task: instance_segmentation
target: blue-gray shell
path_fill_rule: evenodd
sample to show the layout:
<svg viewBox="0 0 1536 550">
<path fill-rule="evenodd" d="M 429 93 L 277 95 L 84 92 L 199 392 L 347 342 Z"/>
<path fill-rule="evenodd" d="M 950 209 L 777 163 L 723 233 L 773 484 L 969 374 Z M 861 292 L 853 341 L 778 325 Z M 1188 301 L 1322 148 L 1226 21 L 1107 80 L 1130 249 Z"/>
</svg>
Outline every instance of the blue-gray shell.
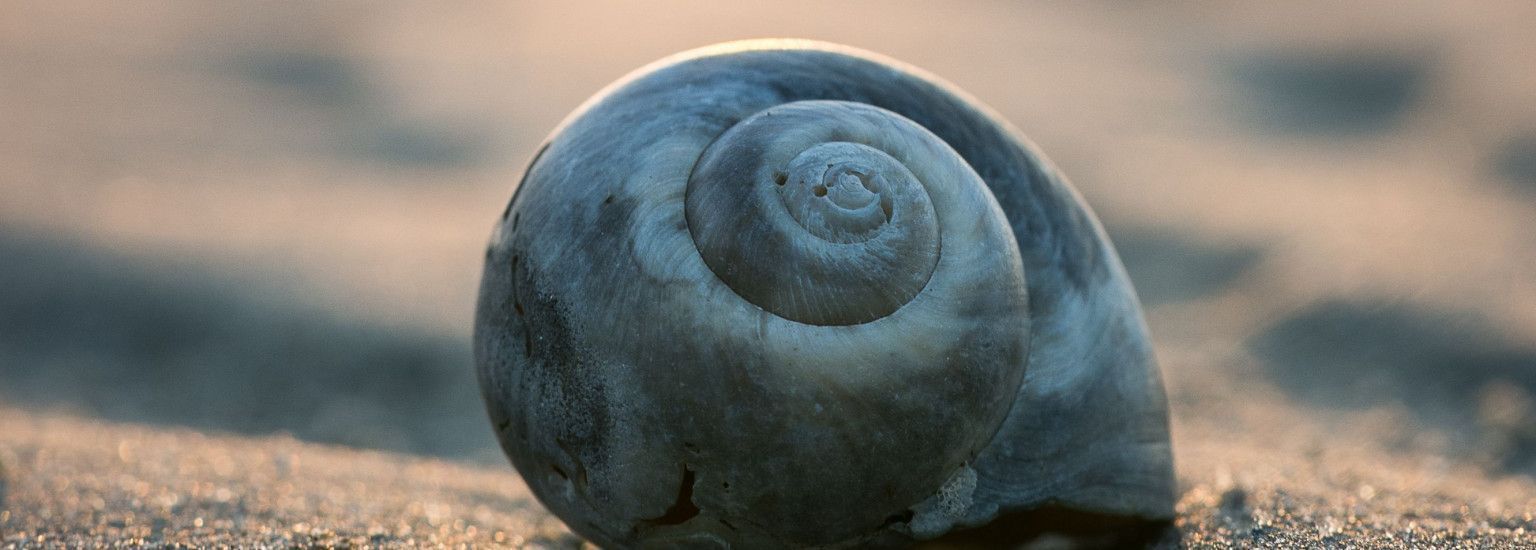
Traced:
<svg viewBox="0 0 1536 550">
<path fill-rule="evenodd" d="M 605 546 L 692 544 L 747 547 L 847 547 L 926 539 L 1048 506 L 1153 521 L 1172 518 L 1175 492 L 1165 395 L 1139 304 L 1111 244 L 1088 207 L 1057 170 L 1013 129 L 971 98 L 914 68 L 849 48 L 803 41 L 765 41 L 706 48 L 651 65 L 597 95 L 563 123 L 535 157 L 494 231 L 486 258 L 475 326 L 475 354 L 483 395 L 498 439 L 537 497 L 578 533 Z M 728 290 L 688 238 L 687 181 L 707 145 L 744 120 L 786 104 L 818 100 L 857 103 L 893 113 L 948 145 L 985 187 L 974 198 L 976 219 L 997 216 L 996 228 L 978 248 L 1011 265 L 987 270 L 1002 297 L 951 297 L 934 306 L 954 319 L 930 324 L 948 331 L 926 338 L 914 305 L 875 321 L 806 324 L 785 319 Z M 962 375 L 979 350 L 1007 363 L 1002 368 Z M 903 358 L 873 337 L 884 328 L 898 331 L 889 337 Z M 914 356 L 934 368 L 892 367 Z M 815 456 L 812 464 L 795 454 L 802 447 Z"/>
</svg>

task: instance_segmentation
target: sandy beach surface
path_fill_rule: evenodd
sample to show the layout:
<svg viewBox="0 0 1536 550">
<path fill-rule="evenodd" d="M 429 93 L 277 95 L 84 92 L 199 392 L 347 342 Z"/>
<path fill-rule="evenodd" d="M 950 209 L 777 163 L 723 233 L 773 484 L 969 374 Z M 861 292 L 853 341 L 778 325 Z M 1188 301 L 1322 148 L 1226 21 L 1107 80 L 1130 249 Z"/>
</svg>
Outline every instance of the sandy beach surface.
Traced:
<svg viewBox="0 0 1536 550">
<path fill-rule="evenodd" d="M 1536 6 L 1522 2 L 1292 3 L 1238 7 L 1097 2 L 1062 5 L 867 3 L 422 4 L 408 3 L 97 4 L 41 1 L 0 3 L 0 546 L 580 546 L 533 498 L 496 447 L 471 374 L 468 335 L 484 244 L 522 169 L 549 130 L 592 93 L 634 68 L 674 52 L 730 39 L 791 36 L 845 43 L 899 58 L 946 78 L 997 110 L 1051 156 L 1102 218 L 1144 302 L 1170 396 L 1180 492 L 1179 520 L 1144 543 L 1198 547 L 1536 547 L 1536 32 Z M 1038 548 L 1114 545 L 1116 538 L 1045 533 L 1028 542 Z"/>
<path fill-rule="evenodd" d="M 246 437 L 94 421 L 0 408 L 0 461 L 5 467 L 0 547 L 209 546 L 275 547 L 478 546 L 580 547 L 583 543 L 540 506 L 510 467 L 475 465 L 408 455 L 300 442 L 289 436 Z M 1406 454 L 1369 443 L 1370 434 L 1297 426 L 1256 434 L 1185 422 L 1178 438 L 1182 495 L 1177 523 L 1146 541 L 1157 547 L 1262 547 L 1499 548 L 1536 545 L 1536 485 L 1527 477 L 1490 478 L 1481 471 L 1441 458 Z M 1075 532 L 1041 535 L 1029 541 L 1030 548 L 1105 547 L 1121 539 Z"/>
</svg>

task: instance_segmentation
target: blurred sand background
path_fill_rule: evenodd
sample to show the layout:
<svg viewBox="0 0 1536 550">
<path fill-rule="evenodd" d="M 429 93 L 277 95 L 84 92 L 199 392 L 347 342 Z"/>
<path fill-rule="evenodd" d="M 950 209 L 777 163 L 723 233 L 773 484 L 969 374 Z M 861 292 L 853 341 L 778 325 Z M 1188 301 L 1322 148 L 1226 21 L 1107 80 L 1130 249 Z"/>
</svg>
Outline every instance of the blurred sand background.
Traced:
<svg viewBox="0 0 1536 550">
<path fill-rule="evenodd" d="M 884 53 L 941 75 L 1001 112 L 1059 164 L 1105 222 L 1145 303 L 1171 398 L 1182 494 L 1178 530 L 1158 541 L 1193 545 L 1421 545 L 1536 544 L 1536 105 L 1536 5 L 1522 2 L 1256 3 L 1246 6 L 1096 2 L 1065 5 L 986 3 L 421 3 L 88 3 L 0 2 L 0 545 L 57 542 L 309 544 L 574 544 L 530 498 L 495 446 L 471 373 L 468 338 L 483 246 L 523 167 L 547 133 L 585 98 L 632 69 L 679 50 L 740 38 L 789 36 L 829 40 Z"/>
</svg>

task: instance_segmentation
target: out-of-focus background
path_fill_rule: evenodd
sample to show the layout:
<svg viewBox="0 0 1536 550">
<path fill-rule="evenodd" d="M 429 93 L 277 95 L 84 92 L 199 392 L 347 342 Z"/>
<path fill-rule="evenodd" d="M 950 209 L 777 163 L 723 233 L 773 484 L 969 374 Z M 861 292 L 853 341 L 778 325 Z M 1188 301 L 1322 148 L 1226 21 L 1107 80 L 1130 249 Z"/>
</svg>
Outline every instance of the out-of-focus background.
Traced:
<svg viewBox="0 0 1536 550">
<path fill-rule="evenodd" d="M 1 413 L 258 436 L 284 432 L 300 440 L 434 457 L 505 470 L 479 401 L 467 345 L 483 247 L 526 162 L 549 131 L 587 96 L 636 67 L 677 51 L 731 39 L 786 36 L 823 39 L 880 52 L 935 72 L 992 106 L 1037 143 L 1074 182 L 1108 227 L 1146 306 L 1170 393 L 1183 488 L 1192 502 L 1245 506 L 1242 487 L 1279 487 L 1279 476 L 1367 448 L 1437 471 L 1469 472 L 1521 495 L 1536 472 L 1536 19 L 1536 5 L 1524 2 L 1259 3 L 1243 6 L 1114 2 L 1038 5 L 1003 3 L 456 3 L 87 3 L 0 2 L 0 393 Z M 1530 521 L 1531 503 L 1474 501 L 1473 509 Z M 37 457 L 0 444 L 0 462 L 15 476 Z"/>
</svg>

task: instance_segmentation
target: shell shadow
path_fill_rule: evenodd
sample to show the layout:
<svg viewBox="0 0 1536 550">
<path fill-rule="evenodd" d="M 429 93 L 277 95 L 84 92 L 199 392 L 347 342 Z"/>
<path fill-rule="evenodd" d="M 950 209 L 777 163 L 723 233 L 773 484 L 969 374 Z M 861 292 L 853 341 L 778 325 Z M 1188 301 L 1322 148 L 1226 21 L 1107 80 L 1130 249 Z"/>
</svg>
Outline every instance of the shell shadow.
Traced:
<svg viewBox="0 0 1536 550">
<path fill-rule="evenodd" d="M 1239 86 L 1240 102 L 1246 114 L 1261 127 L 1274 132 L 1340 136 L 1373 134 L 1388 131 L 1419 101 L 1430 77 L 1430 59 L 1403 52 L 1338 51 L 1314 54 L 1279 52 L 1254 54 L 1230 64 L 1229 71 Z"/>
<path fill-rule="evenodd" d="M 1423 426 L 1445 430 L 1451 439 L 1505 470 L 1536 474 L 1536 409 L 1531 397 L 1536 394 L 1536 346 L 1509 341 L 1494 334 L 1488 322 L 1472 314 L 1424 309 L 1399 303 L 1330 301 L 1315 305 L 1270 327 L 1249 341 L 1250 348 L 1262 359 L 1270 379 L 1293 397 L 1315 406 L 1350 409 L 1393 404 L 1405 406 Z"/>
<path fill-rule="evenodd" d="M 1256 267 L 1264 255 L 1264 249 L 1255 246 L 1206 244 L 1176 233 L 1156 230 L 1110 229 L 1111 238 L 1142 302 L 1149 307 L 1195 299 L 1227 289 L 1238 279 Z"/>
<path fill-rule="evenodd" d="M 962 550 L 996 548 L 1067 548 L 1083 550 L 1133 548 L 1181 548 L 1179 530 L 1172 523 L 1111 516 L 1073 510 L 1056 506 L 1047 506 L 1040 509 L 1001 515 L 994 521 L 984 526 L 952 532 L 935 540 L 920 543 L 914 547 L 921 550 Z"/>
<path fill-rule="evenodd" d="M 470 367 L 469 342 L 374 326 L 316 310 L 295 296 L 256 291 L 231 278 L 195 268 L 157 266 L 71 242 L 0 230 L 0 313 L 0 397 L 14 404 L 50 407 L 60 406 L 104 418 L 257 434 L 286 431 L 306 440 L 452 457 L 497 457 Z"/>
</svg>

